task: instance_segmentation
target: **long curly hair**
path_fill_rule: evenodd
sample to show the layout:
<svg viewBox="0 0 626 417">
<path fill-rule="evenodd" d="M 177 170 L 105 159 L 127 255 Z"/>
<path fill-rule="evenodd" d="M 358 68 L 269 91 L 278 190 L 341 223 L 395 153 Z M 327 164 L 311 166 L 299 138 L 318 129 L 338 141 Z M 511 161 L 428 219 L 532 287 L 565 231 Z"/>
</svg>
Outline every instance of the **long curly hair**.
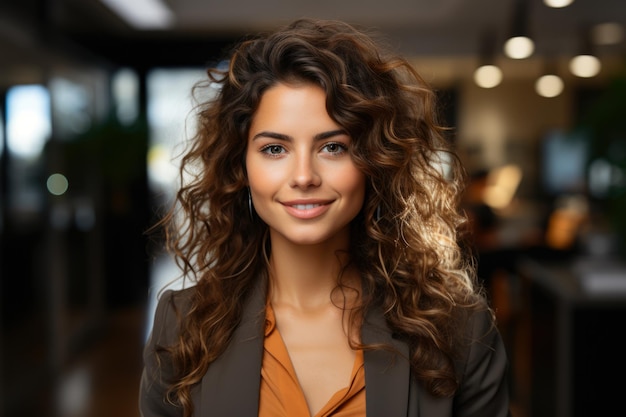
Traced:
<svg viewBox="0 0 626 417">
<path fill-rule="evenodd" d="M 168 246 L 188 277 L 196 283 L 190 309 L 180 316 L 178 342 L 162 350 L 177 371 L 169 391 L 169 399 L 192 415 L 191 388 L 200 381 L 209 366 L 226 348 L 241 316 L 243 301 L 257 279 L 267 278 L 268 228 L 259 217 L 249 215 L 245 160 L 249 126 L 264 92 L 277 83 L 311 82 L 325 90 L 327 112 L 352 137 L 351 157 L 367 179 L 366 197 L 362 210 L 352 223 L 351 259 L 361 272 L 363 291 L 361 304 L 351 323 L 354 327 L 371 307 L 381 308 L 393 333 L 409 342 L 413 375 L 435 396 L 451 396 L 458 386 L 454 366 L 454 345 L 460 331 L 455 322 L 458 312 L 485 305 L 475 283 L 472 257 L 461 242 L 467 221 L 458 208 L 466 174 L 446 137 L 447 129 L 438 122 L 435 93 L 404 58 L 390 53 L 365 32 L 343 22 L 302 19 L 274 32 L 240 42 L 229 57 L 227 70 L 210 69 L 205 85 L 212 94 L 198 104 L 198 130 L 182 160 L 181 171 L 182 182 L 173 208 L 159 223 L 165 227 Z"/>
</svg>

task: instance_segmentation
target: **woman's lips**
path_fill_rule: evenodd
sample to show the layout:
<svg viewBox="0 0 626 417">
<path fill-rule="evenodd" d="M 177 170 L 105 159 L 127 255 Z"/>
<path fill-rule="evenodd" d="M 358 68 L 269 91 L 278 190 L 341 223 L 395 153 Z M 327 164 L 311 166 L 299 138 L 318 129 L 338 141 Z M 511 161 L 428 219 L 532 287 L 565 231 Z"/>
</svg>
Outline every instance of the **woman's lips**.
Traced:
<svg viewBox="0 0 626 417">
<path fill-rule="evenodd" d="M 328 210 L 330 206 L 330 202 L 326 201 L 320 201 L 318 202 L 284 202 L 282 203 L 286 210 L 290 215 L 299 219 L 312 219 L 317 217 L 323 214 Z"/>
</svg>

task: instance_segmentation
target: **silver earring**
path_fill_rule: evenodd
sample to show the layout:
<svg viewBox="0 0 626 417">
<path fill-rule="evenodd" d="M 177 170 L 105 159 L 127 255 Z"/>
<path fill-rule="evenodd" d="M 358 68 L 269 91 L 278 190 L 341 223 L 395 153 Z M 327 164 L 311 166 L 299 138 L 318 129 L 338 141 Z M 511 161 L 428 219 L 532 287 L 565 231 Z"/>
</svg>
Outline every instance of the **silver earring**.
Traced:
<svg viewBox="0 0 626 417">
<path fill-rule="evenodd" d="M 249 188 L 248 191 L 248 205 L 250 217 L 253 218 L 253 211 L 251 195 Z"/>
<path fill-rule="evenodd" d="M 375 221 L 378 222 L 380 220 L 381 216 L 381 207 L 382 206 L 378 205 L 375 212 Z"/>
</svg>

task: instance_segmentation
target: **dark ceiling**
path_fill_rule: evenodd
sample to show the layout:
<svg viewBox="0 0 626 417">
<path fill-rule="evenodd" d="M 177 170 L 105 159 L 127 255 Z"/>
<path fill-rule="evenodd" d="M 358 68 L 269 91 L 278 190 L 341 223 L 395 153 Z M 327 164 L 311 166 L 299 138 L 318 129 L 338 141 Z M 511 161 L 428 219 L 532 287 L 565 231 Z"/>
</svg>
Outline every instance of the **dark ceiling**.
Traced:
<svg viewBox="0 0 626 417">
<path fill-rule="evenodd" d="M 510 31 L 515 0 L 286 0 L 166 0 L 175 16 L 174 26 L 166 30 L 137 30 L 132 28 L 98 0 L 20 0 L 11 2 L 5 1 L 0 6 L 0 55 L 3 59 L 0 77 L 7 78 L 7 73 L 31 66 L 49 66 L 84 60 L 104 65 L 141 67 L 202 65 L 223 55 L 226 48 L 241 37 L 259 30 L 271 29 L 292 19 L 305 16 L 341 19 L 378 30 L 402 53 L 408 56 L 431 57 L 456 57 L 477 55 L 482 37 L 486 34 L 499 46 Z M 626 28 L 626 0 L 575 0 L 571 6 L 560 9 L 549 8 L 540 0 L 526 0 L 528 32 L 537 41 L 537 55 L 573 54 L 580 45 L 583 32 L 596 23 L 616 22 Z M 604 48 L 604 53 L 625 56 L 626 47 L 623 40 L 619 45 Z"/>
</svg>

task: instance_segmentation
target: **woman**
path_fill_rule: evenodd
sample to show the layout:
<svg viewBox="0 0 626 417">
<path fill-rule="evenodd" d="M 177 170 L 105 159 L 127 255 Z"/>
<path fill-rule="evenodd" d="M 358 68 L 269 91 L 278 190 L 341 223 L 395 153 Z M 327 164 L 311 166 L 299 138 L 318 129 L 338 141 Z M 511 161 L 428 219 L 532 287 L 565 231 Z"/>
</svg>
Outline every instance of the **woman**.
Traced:
<svg viewBox="0 0 626 417">
<path fill-rule="evenodd" d="M 241 43 L 233 52 L 227 72 L 209 72 L 215 96 L 200 107 L 198 133 L 183 161 L 182 171 L 187 176 L 177 196 L 177 206 L 164 220 L 169 246 L 195 285 L 185 290 L 164 292 L 157 307 L 152 335 L 145 349 L 145 368 L 141 383 L 140 406 L 143 416 L 471 416 L 507 416 L 506 354 L 489 309 L 475 284 L 471 260 L 458 242 L 466 220 L 457 210 L 463 182 L 462 169 L 453 155 L 436 120 L 433 92 L 404 59 L 386 55 L 367 35 L 342 22 L 300 20 L 274 33 Z"/>
</svg>

